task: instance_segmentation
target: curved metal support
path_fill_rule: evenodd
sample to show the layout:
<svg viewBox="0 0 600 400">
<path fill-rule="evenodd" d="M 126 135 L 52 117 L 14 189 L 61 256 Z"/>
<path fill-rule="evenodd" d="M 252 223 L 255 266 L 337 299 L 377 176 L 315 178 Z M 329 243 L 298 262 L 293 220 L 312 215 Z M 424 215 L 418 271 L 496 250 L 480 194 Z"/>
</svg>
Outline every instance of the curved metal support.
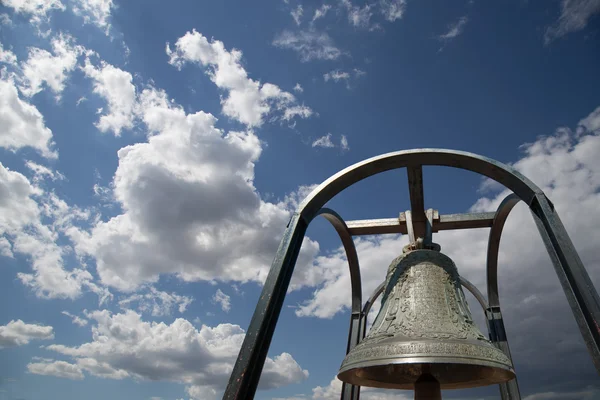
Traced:
<svg viewBox="0 0 600 400">
<path fill-rule="evenodd" d="M 461 276 L 460 277 L 460 282 L 463 287 L 473 294 L 473 295 L 482 307 L 484 311 L 488 309 L 489 307 L 488 303 L 485 298 L 485 297 L 477 287 L 465 278 Z"/>
<path fill-rule="evenodd" d="M 349 266 L 351 282 L 352 301 L 351 306 L 351 312 L 360 314 L 362 305 L 362 297 L 361 278 L 357 252 L 351 235 L 345 222 L 341 216 L 334 211 L 328 208 L 322 208 L 317 214 L 328 220 L 333 226 L 337 232 L 341 240 L 346 253 Z"/>
<path fill-rule="evenodd" d="M 346 354 L 352 350 L 360 341 L 362 328 L 361 323 L 362 319 L 362 294 L 360 270 L 357 252 L 351 235 L 345 222 L 341 216 L 331 209 L 326 208 L 322 208 L 317 214 L 328 220 L 333 226 L 337 232 L 343 244 L 348 262 L 351 282 L 351 295 L 352 296 L 350 326 Z M 343 383 L 340 400 L 358 400 L 360 395 L 360 387 L 345 383 Z"/>
<path fill-rule="evenodd" d="M 486 268 L 488 297 L 489 305 L 485 311 L 487 319 L 488 329 L 490 336 L 490 340 L 512 360 L 511 354 L 500 307 L 498 284 L 498 261 L 500 240 L 505 223 L 510 213 L 514 207 L 520 200 L 514 193 L 505 197 L 497 209 L 489 235 Z M 500 384 L 499 387 L 502 400 L 521 400 L 517 377 L 506 383 Z"/>
<path fill-rule="evenodd" d="M 446 166 L 467 170 L 478 173 L 498 182 L 515 192 L 526 204 L 531 204 L 537 194 L 544 194 L 536 185 L 513 168 L 492 159 L 468 152 L 442 149 L 418 149 L 394 152 L 374 157 L 357 163 L 339 172 L 328 179 L 311 192 L 300 205 L 298 211 L 308 221 L 312 220 L 318 211 L 332 198 L 346 188 L 366 178 L 379 173 L 394 169 L 424 165 Z"/>
<path fill-rule="evenodd" d="M 600 373 L 600 299 L 563 225 L 550 202 L 539 188 L 513 168 L 489 158 L 466 152 L 440 149 L 421 149 L 389 153 L 357 163 L 332 176 L 315 189 L 301 204 L 290 220 L 264 285 L 263 290 L 243 343 L 223 398 L 232 400 L 253 399 L 275 327 L 280 313 L 307 226 L 325 204 L 342 190 L 363 179 L 382 172 L 403 167 L 414 168 L 424 165 L 445 166 L 469 170 L 491 178 L 511 190 L 523 201 L 529 205 L 583 336 L 596 367 Z"/>
<path fill-rule="evenodd" d="M 486 268 L 487 274 L 487 289 L 489 305 L 492 307 L 499 307 L 498 280 L 498 261 L 500 240 L 505 223 L 510 213 L 514 207 L 521 199 L 513 193 L 505 197 L 497 209 L 493 224 L 490 230 L 488 243 Z"/>
</svg>

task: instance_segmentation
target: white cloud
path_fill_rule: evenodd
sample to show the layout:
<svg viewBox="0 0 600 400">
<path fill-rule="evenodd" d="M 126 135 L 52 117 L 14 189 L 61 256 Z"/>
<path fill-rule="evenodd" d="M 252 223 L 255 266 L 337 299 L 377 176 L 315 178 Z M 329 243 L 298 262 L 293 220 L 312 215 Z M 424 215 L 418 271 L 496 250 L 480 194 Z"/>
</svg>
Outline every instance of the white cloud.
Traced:
<svg viewBox="0 0 600 400">
<path fill-rule="evenodd" d="M 109 20 L 114 4 L 112 0 L 78 0 L 73 3 L 73 12 L 77 15 L 83 17 L 84 23 L 88 24 L 91 23 L 104 30 L 108 36 L 111 26 L 108 20 Z"/>
<path fill-rule="evenodd" d="M 562 0 L 561 5 L 561 13 L 557 21 L 546 30 L 544 38 L 547 45 L 555 39 L 563 36 L 569 33 L 580 31 L 584 29 L 592 17 L 600 12 L 600 0 Z"/>
<path fill-rule="evenodd" d="M 366 72 L 357 68 L 355 68 L 350 72 L 343 71 L 339 69 L 336 69 L 324 74 L 323 77 L 325 82 L 331 81 L 337 83 L 341 82 L 345 82 L 347 89 L 351 88 L 350 84 L 351 80 L 353 81 L 367 74 Z"/>
<path fill-rule="evenodd" d="M 352 3 L 350 0 L 341 0 L 341 4 L 346 8 L 348 15 L 348 20 L 353 26 L 363 28 L 370 28 L 370 21 L 373 14 L 372 10 L 373 5 L 369 4 L 364 5 L 362 8 L 354 5 Z"/>
<path fill-rule="evenodd" d="M 177 295 L 176 293 L 171 293 L 160 291 L 151 286 L 145 294 L 137 293 L 119 301 L 119 306 L 123 308 L 131 308 L 131 303 L 137 303 L 138 305 L 137 310 L 141 313 L 148 312 L 153 316 L 160 316 L 171 315 L 173 308 L 177 307 L 178 312 L 182 313 L 186 311 L 188 305 L 192 303 L 193 298 L 186 296 Z"/>
<path fill-rule="evenodd" d="M 82 327 L 88 324 L 88 320 L 72 314 L 67 311 L 62 311 L 61 313 L 71 318 L 73 324 L 75 324 Z"/>
<path fill-rule="evenodd" d="M 132 82 L 132 75 L 128 72 L 115 67 L 102 61 L 100 67 L 93 66 L 88 57 L 85 62 L 83 69 L 86 75 L 94 81 L 94 92 L 106 100 L 108 107 L 108 111 L 100 116 L 99 120 L 95 125 L 100 131 L 105 132 L 112 131 L 115 136 L 120 136 L 122 129 L 132 129 L 135 117 L 136 89 Z"/>
<path fill-rule="evenodd" d="M 317 139 L 312 143 L 312 147 L 316 147 L 331 148 L 335 147 L 335 146 L 331 140 L 332 133 L 328 133 L 328 134 Z"/>
<path fill-rule="evenodd" d="M 54 55 L 46 50 L 38 48 L 30 48 L 27 61 L 21 63 L 22 76 L 19 88 L 25 96 L 30 97 L 40 92 L 44 83 L 59 97 L 65 86 L 65 82 L 69 73 L 75 68 L 77 62 L 77 58 L 85 51 L 83 47 L 74 45 L 74 39 L 68 35 L 60 34 L 52 39 L 51 43 Z"/>
<path fill-rule="evenodd" d="M 75 220 L 89 218 L 86 213 L 76 208 L 70 207 L 52 193 L 46 193 L 40 188 L 32 185 L 24 175 L 7 169 L 0 162 L 0 234 L 12 242 L 12 251 L 27 256 L 30 260 L 33 273 L 18 273 L 17 277 L 26 285 L 32 288 L 39 297 L 52 298 L 75 298 L 80 295 L 83 285 L 104 299 L 111 295 L 107 290 L 96 286 L 90 273 L 82 269 L 65 270 L 63 264 L 63 249 L 57 243 L 59 232 L 69 228 Z M 42 219 L 48 219 L 53 222 L 48 224 L 42 223 Z"/>
<path fill-rule="evenodd" d="M 456 22 L 448 26 L 448 31 L 445 33 L 440 35 L 439 38 L 441 40 L 450 40 L 460 35 L 462 32 L 466 23 L 468 22 L 468 18 L 465 16 L 463 16 Z"/>
<path fill-rule="evenodd" d="M 586 131 L 596 131 L 600 130 L 600 106 L 591 113 L 585 118 L 580 121 L 578 128 L 578 132 L 584 133 Z"/>
<path fill-rule="evenodd" d="M 213 295 L 212 300 L 215 303 L 220 305 L 221 309 L 225 312 L 229 312 L 231 308 L 230 297 L 224 293 L 219 289 L 217 289 L 216 293 Z"/>
<path fill-rule="evenodd" d="M 245 335 L 244 330 L 237 325 L 221 324 L 213 328 L 204 325 L 198 330 L 191 323 L 184 319 L 177 319 L 170 324 L 143 321 L 140 315 L 130 310 L 120 314 L 112 314 L 107 310 L 89 312 L 89 316 L 97 323 L 92 327 L 93 340 L 79 346 L 71 347 L 60 345 L 47 346 L 47 349 L 71 357 L 79 368 L 93 375 L 113 379 L 121 379 L 127 377 L 145 380 L 178 382 L 187 385 L 190 396 L 206 399 L 217 396 L 225 387 Z M 268 389 L 299 382 L 307 378 L 308 372 L 300 367 L 290 354 L 283 353 L 273 358 L 267 358 L 261 379 L 259 388 Z"/>
<path fill-rule="evenodd" d="M 347 80 L 350 78 L 350 74 L 348 72 L 344 72 L 338 69 L 336 69 L 324 74 L 323 77 L 325 82 L 331 80 L 335 82 L 339 82 L 341 80 Z"/>
<path fill-rule="evenodd" d="M 301 62 L 307 62 L 314 59 L 327 60 L 336 60 L 344 53 L 335 46 L 333 39 L 325 32 L 309 31 L 304 31 L 292 32 L 286 30 L 276 36 L 273 42 L 274 46 L 284 49 L 289 49 L 294 51 L 299 54 Z"/>
<path fill-rule="evenodd" d="M 346 135 L 341 135 L 340 145 L 343 151 L 344 150 L 350 150 L 348 142 Z"/>
<path fill-rule="evenodd" d="M 75 380 L 80 380 L 84 378 L 84 376 L 80 368 L 76 365 L 68 363 L 64 361 L 44 361 L 36 363 L 28 363 L 27 368 L 30 373 L 41 375 L 46 375 Z"/>
<path fill-rule="evenodd" d="M 13 66 L 17 66 L 17 58 L 15 54 L 10 50 L 5 50 L 3 47 L 2 43 L 0 43 L 0 62 L 3 63 Z"/>
<path fill-rule="evenodd" d="M 403 17 L 406 5 L 406 0 L 380 0 L 381 11 L 387 21 L 392 22 Z"/>
<path fill-rule="evenodd" d="M 36 183 L 40 182 L 46 179 L 50 179 L 51 181 L 62 180 L 66 179 L 64 175 L 57 171 L 52 170 L 45 166 L 36 163 L 29 160 L 25 162 L 25 166 L 34 173 L 33 180 Z"/>
<path fill-rule="evenodd" d="M 38 26 L 43 22 L 48 22 L 49 18 L 49 13 L 54 10 L 64 11 L 66 8 L 64 4 L 59 0 L 3 0 L 2 4 L 13 9 L 15 13 L 30 15 L 30 22 Z"/>
<path fill-rule="evenodd" d="M 32 340 L 49 340 L 54 338 L 53 326 L 48 326 L 33 324 L 28 324 L 19 319 L 10 321 L 7 325 L 0 326 L 0 349 L 3 348 L 19 346 L 28 344 Z"/>
<path fill-rule="evenodd" d="M 413 398 L 412 394 L 407 393 L 407 391 L 389 390 L 384 390 L 365 387 L 361 387 L 360 398 L 364 400 L 409 400 Z M 342 386 L 342 382 L 338 378 L 333 378 L 327 387 L 318 386 L 312 389 L 312 400 L 339 400 Z"/>
<path fill-rule="evenodd" d="M 0 124 L 3 128 L 0 132 L 0 146 L 12 151 L 16 151 L 24 147 L 31 147 L 37 150 L 42 155 L 47 158 L 57 158 L 57 153 L 52 148 L 54 144 L 51 130 L 45 126 L 43 117 L 36 107 L 20 99 L 16 86 L 12 80 L 3 78 L 0 81 Z"/>
<path fill-rule="evenodd" d="M 298 83 L 297 82 L 293 89 L 294 91 L 298 93 L 302 93 L 304 90 L 302 86 Z"/>
<path fill-rule="evenodd" d="M 293 10 L 290 13 L 296 24 L 297 25 L 299 26 L 301 24 L 301 20 L 303 13 L 303 8 L 301 4 L 300 4 Z"/>
<path fill-rule="evenodd" d="M 201 112 L 186 114 L 184 110 L 169 100 L 164 92 L 148 88 L 140 94 L 140 115 L 148 130 L 148 142 L 128 146 L 118 151 L 119 163 L 112 184 L 114 197 L 124 212 L 106 221 L 99 221 L 89 232 L 70 230 L 70 237 L 76 244 L 76 251 L 81 255 L 89 254 L 95 258 L 97 271 L 103 283 L 125 291 L 134 290 L 141 284 L 156 282 L 160 274 L 173 274 L 185 281 L 214 280 L 241 282 L 264 281 L 281 236 L 283 227 L 287 224 L 291 212 L 283 205 L 266 202 L 261 199 L 253 185 L 254 165 L 262 150 L 260 142 L 253 132 L 233 132 L 225 133 L 214 126 L 216 120 L 212 115 Z M 306 238 L 299 265 L 307 265 L 318 250 L 318 244 Z"/>
<path fill-rule="evenodd" d="M 314 17 L 313 15 L 312 22 L 314 22 L 320 18 L 324 18 L 329 10 L 331 9 L 331 6 L 327 4 L 323 4 L 323 5 L 315 10 Z"/>
<path fill-rule="evenodd" d="M 166 51 L 170 58 L 169 63 L 179 68 L 189 62 L 194 63 L 207 68 L 207 73 L 213 82 L 220 88 L 228 92 L 228 96 L 222 100 L 222 113 L 251 127 L 262 125 L 265 116 L 275 110 L 280 112 L 292 107 L 297 106 L 295 97 L 291 93 L 283 91 L 276 85 L 269 83 L 261 83 L 249 78 L 247 73 L 241 64 L 242 53 L 235 49 L 228 51 L 222 42 L 215 40 L 209 42 L 206 37 L 195 31 L 188 32 L 175 43 L 175 49 L 171 50 L 170 46 L 167 42 Z M 296 114 L 303 117 L 307 114 Z"/>
<path fill-rule="evenodd" d="M 1 13 L 3 14 L 0 14 L 0 24 L 6 26 L 12 26 L 13 24 L 12 20 L 11 20 L 9 15 L 5 13 Z"/>
</svg>

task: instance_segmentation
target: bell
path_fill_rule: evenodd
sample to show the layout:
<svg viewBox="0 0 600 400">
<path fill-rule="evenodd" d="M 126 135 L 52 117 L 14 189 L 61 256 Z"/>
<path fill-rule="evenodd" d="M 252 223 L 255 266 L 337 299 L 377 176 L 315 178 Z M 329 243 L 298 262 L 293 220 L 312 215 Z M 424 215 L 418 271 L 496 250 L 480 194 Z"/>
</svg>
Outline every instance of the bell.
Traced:
<svg viewBox="0 0 600 400">
<path fill-rule="evenodd" d="M 507 356 L 484 336 L 474 323 L 460 283 L 458 271 L 453 261 L 439 251 L 439 245 L 436 250 L 424 249 L 412 250 L 408 245 L 404 250 L 404 254 L 394 260 L 389 267 L 380 310 L 367 336 L 349 352 L 342 363 L 338 376 L 341 381 L 359 386 L 395 389 L 411 389 L 421 393 L 438 392 L 440 397 L 425 395 L 421 398 L 441 398 L 440 389 L 461 389 L 503 383 L 516 377 L 511 362 Z"/>
</svg>

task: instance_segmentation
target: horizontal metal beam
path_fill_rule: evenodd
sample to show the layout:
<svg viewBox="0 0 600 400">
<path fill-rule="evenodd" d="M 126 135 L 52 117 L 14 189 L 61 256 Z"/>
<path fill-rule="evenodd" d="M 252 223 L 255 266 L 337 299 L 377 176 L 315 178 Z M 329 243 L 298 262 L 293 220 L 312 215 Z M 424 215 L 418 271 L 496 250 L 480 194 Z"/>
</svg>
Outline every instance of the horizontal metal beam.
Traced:
<svg viewBox="0 0 600 400">
<path fill-rule="evenodd" d="M 485 228 L 490 228 L 493 224 L 495 212 L 438 215 L 436 211 L 433 221 L 432 232 L 438 232 L 444 230 L 464 229 Z M 402 212 L 399 218 L 376 219 L 347 221 L 348 231 L 354 236 L 384 234 L 407 234 L 406 220 Z"/>
</svg>

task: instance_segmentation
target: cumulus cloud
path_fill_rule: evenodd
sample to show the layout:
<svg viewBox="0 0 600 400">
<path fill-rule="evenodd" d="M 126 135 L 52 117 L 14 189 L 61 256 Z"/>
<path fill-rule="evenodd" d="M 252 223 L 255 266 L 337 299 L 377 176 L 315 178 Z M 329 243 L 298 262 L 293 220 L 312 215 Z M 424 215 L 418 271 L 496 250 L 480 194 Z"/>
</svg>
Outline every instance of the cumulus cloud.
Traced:
<svg viewBox="0 0 600 400">
<path fill-rule="evenodd" d="M 274 400 L 305 400 L 309 399 L 316 400 L 339 400 L 342 386 L 342 382 L 336 378 L 333 378 L 327 386 L 317 386 L 312 389 L 312 396 L 301 396 L 273 399 Z M 384 390 L 366 387 L 361 387 L 360 398 L 366 400 L 408 400 L 413 398 L 412 394 L 406 391 L 390 390 Z"/>
<path fill-rule="evenodd" d="M 313 30 L 307 31 L 302 31 L 294 32 L 285 30 L 274 38 L 273 45 L 279 48 L 292 50 L 299 54 L 301 62 L 307 62 L 313 60 L 335 60 L 344 54 L 334 43 L 333 39 L 325 32 L 318 32 Z"/>
<path fill-rule="evenodd" d="M 276 85 L 269 83 L 262 84 L 250 78 L 241 63 L 242 53 L 235 49 L 228 51 L 222 42 L 215 40 L 210 42 L 201 34 L 194 30 L 187 33 L 176 41 L 174 51 L 167 42 L 166 51 L 170 58 L 170 64 L 180 68 L 187 63 L 194 63 L 207 68 L 207 73 L 213 82 L 220 88 L 227 91 L 228 95 L 222 102 L 222 111 L 225 115 L 251 127 L 262 125 L 265 116 L 273 111 L 284 112 L 290 108 L 298 106 L 295 98 L 291 93 L 283 91 Z M 313 114 L 308 107 L 302 106 L 304 112 L 294 114 L 305 118 Z"/>
<path fill-rule="evenodd" d="M 65 11 L 66 7 L 60 0 L 3 0 L 2 2 L 4 6 L 12 8 L 16 14 L 28 15 L 30 18 L 30 22 L 39 28 L 41 23 L 49 21 L 50 13 L 55 10 Z"/>
<path fill-rule="evenodd" d="M 130 309 L 121 314 L 112 314 L 107 310 L 88 313 L 95 323 L 92 329 L 92 341 L 73 347 L 61 345 L 50 345 L 46 349 L 71 357 L 74 365 L 92 375 L 112 379 L 121 379 L 128 377 L 144 380 L 168 381 L 186 384 L 189 396 L 200 399 L 215 398 L 224 390 L 245 335 L 244 330 L 237 325 L 221 324 L 213 328 L 204 325 L 198 330 L 187 320 L 179 318 L 169 324 L 143 321 L 140 315 Z M 272 358 L 267 358 L 259 387 L 261 389 L 270 389 L 302 381 L 308 377 L 308 371 L 302 369 L 289 353 L 283 353 Z"/>
<path fill-rule="evenodd" d="M 580 31 L 584 29 L 592 18 L 600 12 L 600 0 L 562 0 L 561 5 L 561 12 L 557 21 L 546 29 L 544 38 L 546 44 L 569 33 Z"/>
<path fill-rule="evenodd" d="M 135 116 L 136 94 L 136 89 L 132 82 L 132 75 L 128 72 L 115 67 L 101 60 L 100 66 L 94 66 L 88 57 L 85 63 L 83 70 L 87 77 L 91 78 L 94 83 L 94 92 L 106 100 L 108 107 L 108 111 L 102 114 L 99 120 L 95 125 L 100 131 L 105 132 L 111 131 L 116 136 L 120 136 L 122 129 L 129 129 L 133 128 Z"/>
<path fill-rule="evenodd" d="M 298 83 L 297 82 L 293 89 L 294 91 L 298 93 L 302 93 L 304 90 L 302 86 Z"/>
<path fill-rule="evenodd" d="M 266 202 L 261 199 L 253 185 L 254 165 L 262 150 L 260 142 L 253 132 L 223 132 L 215 127 L 216 117 L 200 111 L 189 115 L 179 106 L 168 100 L 165 92 L 154 89 L 145 89 L 140 96 L 140 115 L 148 130 L 148 142 L 131 145 L 118 151 L 119 163 L 112 184 L 114 197 L 124 212 L 106 221 L 98 221 L 89 232 L 71 230 L 71 236 L 78 254 L 94 256 L 98 273 L 103 283 L 125 291 L 134 290 L 142 284 L 156 282 L 160 274 L 174 274 L 185 281 L 212 280 L 243 282 L 264 280 L 290 214 L 285 205 Z M 305 239 L 301 262 L 308 265 L 318 250 L 316 242 Z"/>
<path fill-rule="evenodd" d="M 7 325 L 0 326 L 0 349 L 3 348 L 19 346 L 28 344 L 32 340 L 49 340 L 54 338 L 54 334 L 53 327 L 35 324 L 28 324 L 19 319 L 10 321 Z"/>
<path fill-rule="evenodd" d="M 12 244 L 12 252 L 22 254 L 30 259 L 33 274 L 21 272 L 16 275 L 25 285 L 31 287 L 39 297 L 50 298 L 77 298 L 84 286 L 96 293 L 104 300 L 111 295 L 108 291 L 94 284 L 92 275 L 84 269 L 77 269 L 68 270 L 64 269 L 63 250 L 57 243 L 59 232 L 69 228 L 75 220 L 89 218 L 87 213 L 74 207 L 70 207 L 53 193 L 46 193 L 40 188 L 33 185 L 23 174 L 9 170 L 0 163 L 0 235 Z"/>
<path fill-rule="evenodd" d="M 103 30 L 108 35 L 111 27 L 109 20 L 114 4 L 112 0 L 79 0 L 73 3 L 73 12 L 77 15 L 83 17 L 85 24 L 93 24 Z"/>
<path fill-rule="evenodd" d="M 41 375 L 46 375 L 75 380 L 80 380 L 84 378 L 84 376 L 79 366 L 62 361 L 41 361 L 43 362 L 30 363 L 26 366 L 30 373 Z"/>
<path fill-rule="evenodd" d="M 52 39 L 51 43 L 52 47 L 52 53 L 46 50 L 38 48 L 30 48 L 27 61 L 21 63 L 22 74 L 19 87 L 21 91 L 25 96 L 30 97 L 40 92 L 45 84 L 59 97 L 65 86 L 65 82 L 69 74 L 76 66 L 78 57 L 86 50 L 82 47 L 74 44 L 74 39 L 68 35 L 60 34 Z"/>
<path fill-rule="evenodd" d="M 194 299 L 190 297 L 179 295 L 175 293 L 169 293 L 164 291 L 160 291 L 153 287 L 150 287 L 146 293 L 136 293 L 119 301 L 119 306 L 126 309 L 131 308 L 133 304 L 137 304 L 137 310 L 141 313 L 149 313 L 153 316 L 161 316 L 170 315 L 176 306 L 179 313 L 184 313 Z"/>
<path fill-rule="evenodd" d="M 446 33 L 439 35 L 439 39 L 444 41 L 448 41 L 455 38 L 460 35 L 463 31 L 464 27 L 468 21 L 468 17 L 464 16 L 454 23 L 450 24 Z"/>
<path fill-rule="evenodd" d="M 35 149 L 43 156 L 47 158 L 57 158 L 57 152 L 53 149 L 54 145 L 52 131 L 48 128 L 45 125 L 43 116 L 35 106 L 21 99 L 19 96 L 17 88 L 12 79 L 5 77 L 0 78 L 0 126 L 2 126 L 2 130 L 0 130 L 0 146 L 12 151 L 16 151 L 25 147 L 30 147 Z"/>
<path fill-rule="evenodd" d="M 11 66 L 16 66 L 17 64 L 17 58 L 15 54 L 10 50 L 5 50 L 1 42 L 0 45 L 0 62 L 3 63 L 7 64 Z"/>
</svg>

